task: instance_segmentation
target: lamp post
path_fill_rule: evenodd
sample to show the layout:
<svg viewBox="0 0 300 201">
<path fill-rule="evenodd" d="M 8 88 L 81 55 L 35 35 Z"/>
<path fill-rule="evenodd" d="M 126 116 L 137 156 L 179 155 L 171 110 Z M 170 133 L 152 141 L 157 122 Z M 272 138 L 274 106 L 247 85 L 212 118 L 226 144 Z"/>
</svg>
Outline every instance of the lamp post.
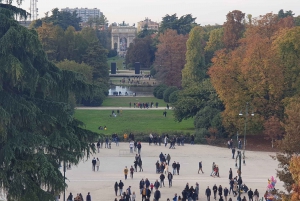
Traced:
<svg viewBox="0 0 300 201">
<path fill-rule="evenodd" d="M 239 187 L 238 190 L 239 191 L 238 194 L 237 201 L 241 201 L 241 195 L 240 197 L 241 193 L 242 178 L 241 175 L 241 151 L 238 151 L 237 157 L 239 160 L 239 165 L 238 170 L 237 172 L 239 177 L 238 182 Z"/>
<path fill-rule="evenodd" d="M 65 178 L 66 166 L 65 162 L 64 160 L 63 165 L 64 179 L 64 184 L 65 182 L 66 176 Z M 63 200 L 65 201 L 65 187 L 64 189 L 64 193 L 63 198 L 64 196 Z"/>
<path fill-rule="evenodd" d="M 244 114 L 241 110 L 240 114 L 239 112 L 239 116 L 245 116 L 244 131 L 244 139 L 243 154 L 243 163 L 245 166 L 245 154 L 246 140 L 247 124 L 249 114 L 248 109 L 249 111 L 249 104 L 247 101 L 246 105 L 245 112 Z M 252 111 L 251 116 L 254 116 L 254 114 Z"/>
</svg>

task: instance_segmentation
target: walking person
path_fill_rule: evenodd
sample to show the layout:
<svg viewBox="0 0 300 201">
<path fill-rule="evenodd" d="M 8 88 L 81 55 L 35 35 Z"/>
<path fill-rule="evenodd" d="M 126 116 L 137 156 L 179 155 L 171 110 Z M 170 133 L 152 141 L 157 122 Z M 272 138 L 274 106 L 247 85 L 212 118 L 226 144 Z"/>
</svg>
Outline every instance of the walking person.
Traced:
<svg viewBox="0 0 300 201">
<path fill-rule="evenodd" d="M 234 195 L 233 187 L 234 185 L 234 180 L 232 178 L 229 183 L 230 184 L 229 195 L 230 195 L 231 190 Z"/>
<path fill-rule="evenodd" d="M 215 162 L 213 162 L 212 167 L 212 171 L 210 175 L 211 176 L 213 176 L 215 171 Z"/>
<path fill-rule="evenodd" d="M 201 171 L 203 175 L 203 173 L 204 173 L 202 169 L 202 161 L 200 161 L 199 164 L 198 175 L 200 170 Z"/>
<path fill-rule="evenodd" d="M 125 166 L 124 171 L 125 181 L 127 179 L 128 171 L 127 166 Z"/>
<path fill-rule="evenodd" d="M 177 165 L 175 161 L 174 162 L 172 165 L 173 171 L 173 175 L 177 174 L 176 173 L 176 169 Z"/>
<path fill-rule="evenodd" d="M 165 177 L 163 173 L 161 173 L 160 178 L 160 187 L 165 186 L 164 183 L 164 181 Z"/>
<path fill-rule="evenodd" d="M 180 165 L 178 161 L 176 166 L 177 172 L 178 176 L 179 175 L 180 167 Z"/>
<path fill-rule="evenodd" d="M 72 193 L 70 193 L 67 199 L 67 201 L 73 201 L 73 197 Z"/>
<path fill-rule="evenodd" d="M 123 188 L 124 184 L 120 179 L 119 185 L 118 183 L 119 188 L 119 192 L 120 196 L 121 196 L 123 192 Z"/>
<path fill-rule="evenodd" d="M 98 172 L 99 170 L 100 162 L 99 158 L 97 158 L 96 162 L 96 166 Z"/>
<path fill-rule="evenodd" d="M 137 146 L 138 152 L 139 155 L 141 152 L 141 146 L 142 148 L 141 143 L 142 142 L 138 142 Z"/>
<path fill-rule="evenodd" d="M 90 192 L 88 192 L 88 195 L 86 197 L 86 201 L 92 201 L 91 198 Z"/>
<path fill-rule="evenodd" d="M 248 190 L 248 195 L 249 201 L 253 201 L 253 190 L 252 192 L 251 187 L 249 191 Z"/>
<path fill-rule="evenodd" d="M 157 188 L 156 191 L 154 193 L 154 197 L 155 201 L 159 201 L 159 200 L 161 196 L 161 194 L 159 190 Z"/>
<path fill-rule="evenodd" d="M 211 191 L 211 189 L 209 187 L 209 185 L 205 191 L 205 195 L 207 196 L 207 201 L 210 201 Z"/>
<path fill-rule="evenodd" d="M 229 192 L 226 186 L 224 189 L 224 195 L 225 201 L 227 201 L 227 197 Z"/>
<path fill-rule="evenodd" d="M 130 171 L 130 175 L 133 180 L 133 176 L 134 170 L 133 166 L 131 166 Z"/>
<path fill-rule="evenodd" d="M 230 167 L 229 174 L 229 179 L 231 182 L 232 178 L 232 169 Z"/>
<path fill-rule="evenodd" d="M 172 185 L 172 182 L 173 176 L 170 171 L 169 173 L 168 171 L 168 176 L 167 176 L 169 183 L 169 189 Z"/>
<path fill-rule="evenodd" d="M 115 193 L 116 197 L 118 192 L 118 187 L 119 187 L 117 182 L 116 181 L 114 187 Z"/>
<path fill-rule="evenodd" d="M 131 140 L 129 144 L 130 149 L 130 153 L 133 153 L 134 142 Z"/>
<path fill-rule="evenodd" d="M 168 139 L 166 135 L 164 138 L 164 141 L 165 146 L 166 148 L 167 144 Z"/>
<path fill-rule="evenodd" d="M 254 194 L 254 201 L 258 201 L 259 197 L 259 193 L 257 189 L 255 189 Z"/>
<path fill-rule="evenodd" d="M 95 156 L 92 161 L 92 170 L 95 171 L 96 162 L 97 162 L 95 158 Z"/>
<path fill-rule="evenodd" d="M 219 188 L 215 185 L 217 184 L 215 184 L 212 189 L 213 189 L 214 197 L 215 201 L 216 200 L 216 196 L 218 189 Z"/>
<path fill-rule="evenodd" d="M 222 196 L 223 190 L 223 189 L 221 185 L 219 185 L 218 192 L 218 193 L 221 199 Z"/>
<path fill-rule="evenodd" d="M 169 163 L 171 159 L 171 157 L 168 153 L 166 160 L 167 160 L 168 167 L 169 165 Z"/>
<path fill-rule="evenodd" d="M 236 151 L 234 146 L 232 149 L 232 159 L 234 159 L 235 153 Z"/>
<path fill-rule="evenodd" d="M 101 144 L 100 138 L 97 143 L 98 154 L 99 152 L 100 154 L 100 149 L 101 147 L 100 144 L 101 146 L 100 142 Z"/>
</svg>

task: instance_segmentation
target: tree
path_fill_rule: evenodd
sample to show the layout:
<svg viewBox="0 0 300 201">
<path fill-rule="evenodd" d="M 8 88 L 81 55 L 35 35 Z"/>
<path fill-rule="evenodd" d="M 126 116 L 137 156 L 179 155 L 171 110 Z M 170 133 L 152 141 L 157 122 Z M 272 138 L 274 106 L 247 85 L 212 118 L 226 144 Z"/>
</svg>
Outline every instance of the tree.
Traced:
<svg viewBox="0 0 300 201">
<path fill-rule="evenodd" d="M 54 8 L 52 11 L 52 15 L 51 16 L 47 16 L 41 19 L 44 22 L 49 23 L 53 23 L 54 26 L 59 26 L 64 30 L 65 30 L 70 26 L 74 27 L 76 31 L 82 30 L 80 26 L 81 18 L 77 16 L 77 13 L 75 12 L 71 13 L 66 11 L 59 11 L 59 9 L 58 8 Z"/>
<path fill-rule="evenodd" d="M 176 13 L 172 15 L 168 15 L 168 13 L 164 18 L 163 16 L 161 24 L 159 28 L 159 33 L 163 33 L 167 30 L 169 29 L 176 30 L 178 34 L 182 34 L 185 35 L 189 33 L 190 31 L 196 24 L 195 22 L 196 18 L 193 18 L 191 14 L 189 14 L 182 16 L 178 19 L 177 15 Z"/>
<path fill-rule="evenodd" d="M 101 83 L 105 85 L 107 85 L 109 77 L 109 70 L 107 62 L 107 53 L 108 53 L 106 49 L 104 49 L 98 41 L 94 41 L 96 42 L 91 43 L 87 49 L 83 59 L 84 62 L 89 65 L 93 67 L 93 79 L 94 83 Z"/>
<path fill-rule="evenodd" d="M 142 31 L 139 32 L 137 36 L 139 38 L 144 38 L 150 36 L 151 36 L 158 31 L 152 29 L 148 29 L 148 25 L 147 24 L 143 27 Z"/>
<path fill-rule="evenodd" d="M 298 201 L 300 196 L 300 163 L 300 156 L 296 155 L 295 155 L 291 158 L 290 163 L 289 170 L 291 173 L 292 177 L 295 182 L 292 187 L 291 201 Z"/>
<path fill-rule="evenodd" d="M 153 41 L 151 37 L 150 36 L 143 38 L 135 38 L 133 44 L 129 46 L 129 47 L 126 54 L 125 60 L 127 64 L 132 64 L 132 65 L 136 62 L 140 62 L 142 68 L 150 68 L 154 60 L 155 56 L 155 49 L 153 45 Z"/>
<path fill-rule="evenodd" d="M 283 9 L 281 9 L 280 11 L 279 9 L 278 15 L 277 15 L 279 19 L 281 19 L 289 16 L 292 17 L 296 14 L 292 13 L 294 12 L 290 10 L 289 11 L 285 11 L 285 13 Z"/>
<path fill-rule="evenodd" d="M 188 39 L 186 44 L 187 48 L 186 55 L 186 63 L 182 71 L 182 83 L 183 87 L 189 87 L 194 84 L 198 82 L 201 82 L 206 76 L 206 71 L 204 51 L 205 42 L 203 38 L 204 32 L 203 28 L 199 26 L 195 26 L 191 31 L 189 35 L 189 39 Z"/>
<path fill-rule="evenodd" d="M 278 34 L 282 31 L 290 28 L 290 23 L 284 23 L 272 14 L 267 14 L 257 19 L 253 19 L 253 26 L 249 26 L 245 33 L 245 37 L 239 41 L 240 46 L 234 50 L 229 52 L 225 50 L 218 51 L 213 59 L 213 66 L 208 70 L 214 87 L 225 106 L 225 110 L 223 113 L 223 125 L 232 132 L 241 129 L 240 118 L 236 115 L 246 102 L 250 102 L 256 115 L 252 118 L 249 127 L 250 132 L 257 133 L 263 130 L 263 125 L 266 120 L 273 116 L 282 120 L 283 116 L 284 106 L 282 101 L 285 95 L 285 90 L 288 89 L 287 84 L 292 82 L 285 79 L 285 74 L 289 71 L 286 71 L 283 62 L 285 61 L 277 51 L 275 39 Z"/>
<path fill-rule="evenodd" d="M 244 32 L 245 28 L 244 22 L 245 16 L 245 14 L 238 10 L 236 10 L 229 12 L 226 16 L 226 21 L 223 26 L 224 30 L 224 35 L 223 40 L 224 44 L 227 49 L 233 49 L 237 47 L 238 45 L 238 40 L 243 37 L 242 36 Z"/>
<path fill-rule="evenodd" d="M 91 83 L 93 78 L 93 67 L 90 66 L 84 63 L 77 63 L 74 61 L 67 60 L 65 59 L 66 60 L 56 63 L 56 65 L 57 67 L 63 70 L 67 70 L 76 72 L 82 74 L 84 76 L 84 80 L 87 82 Z"/>
<path fill-rule="evenodd" d="M 274 145 L 274 141 L 277 140 L 281 139 L 284 133 L 284 130 L 280 123 L 280 119 L 274 116 L 272 116 L 264 122 L 264 129 L 265 139 L 271 139 L 272 147 L 273 149 Z"/>
<path fill-rule="evenodd" d="M 217 29 L 213 29 L 213 30 L 209 32 L 209 38 L 207 44 L 206 42 L 205 51 L 205 57 L 206 65 L 210 65 L 211 64 L 211 60 L 216 52 L 224 48 L 223 38 L 224 34 L 224 30 L 223 28 L 219 28 Z"/>
<path fill-rule="evenodd" d="M 168 30 L 161 34 L 160 33 L 159 39 L 159 43 L 157 46 L 157 51 L 155 55 L 155 68 L 157 72 L 157 79 L 163 83 L 169 86 L 174 86 L 181 87 L 181 72 L 184 66 L 185 62 L 186 46 L 187 36 L 182 35 L 178 35 L 175 30 Z"/>
<path fill-rule="evenodd" d="M 5 9 L 1 6 L 0 11 L 0 78 L 0 167 L 0 184 L 7 192 L 7 201 L 37 201 L 41 200 L 50 201 L 54 200 L 54 193 L 62 192 L 66 187 L 63 176 L 59 168 L 61 162 L 69 163 L 75 165 L 86 156 L 95 151 L 93 143 L 96 139 L 96 134 L 81 128 L 82 123 L 73 118 L 74 109 L 68 103 L 70 92 L 83 96 L 92 96 L 91 92 L 94 86 L 85 83 L 76 73 L 59 69 L 52 63 L 48 61 L 37 34 L 34 30 L 28 30 L 13 19 L 14 15 L 12 11 Z"/>
<path fill-rule="evenodd" d="M 282 182 L 283 180 L 285 189 L 289 192 L 292 190 L 292 186 L 297 182 L 293 178 L 291 173 L 289 169 L 292 156 L 299 154 L 300 146 L 299 129 L 300 117 L 299 119 L 300 106 L 299 102 L 300 98 L 298 96 L 290 98 L 286 101 L 285 113 L 286 117 L 284 121 L 283 126 L 285 130 L 285 134 L 283 139 L 279 142 L 279 146 L 281 153 L 277 153 L 275 159 L 277 159 L 279 163 L 279 168 L 282 168 L 277 171 L 277 175 Z"/>
<path fill-rule="evenodd" d="M 168 103 L 170 103 L 170 99 L 169 99 L 171 94 L 176 91 L 178 90 L 178 88 L 173 86 L 171 87 L 169 87 L 164 91 L 163 96 L 163 100 Z"/>
</svg>

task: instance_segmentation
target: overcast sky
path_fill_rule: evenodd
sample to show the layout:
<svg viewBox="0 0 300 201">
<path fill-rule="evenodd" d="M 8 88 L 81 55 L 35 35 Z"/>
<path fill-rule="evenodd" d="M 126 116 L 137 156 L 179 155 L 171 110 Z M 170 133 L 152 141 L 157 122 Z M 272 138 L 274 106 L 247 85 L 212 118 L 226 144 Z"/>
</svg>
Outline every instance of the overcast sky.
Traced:
<svg viewBox="0 0 300 201">
<path fill-rule="evenodd" d="M 236 10 L 240 10 L 246 14 L 250 14 L 254 17 L 271 12 L 276 13 L 281 9 L 288 10 L 292 10 L 296 15 L 300 15 L 300 0 L 49 0 L 38 0 L 37 5 L 39 12 L 39 17 L 44 17 L 44 13 L 51 10 L 56 7 L 60 9 L 66 7 L 73 8 L 77 7 L 90 8 L 98 8 L 107 18 L 110 24 L 114 22 L 120 23 L 124 21 L 131 25 L 146 18 L 147 17 L 153 21 L 160 22 L 162 18 L 167 14 L 171 15 L 176 13 L 179 17 L 186 14 L 192 14 L 192 16 L 197 18 L 196 22 L 201 25 L 214 24 L 222 24 L 226 19 L 226 15 L 229 11 Z M 23 0 L 22 8 L 29 11 L 30 4 L 30 0 Z"/>
</svg>

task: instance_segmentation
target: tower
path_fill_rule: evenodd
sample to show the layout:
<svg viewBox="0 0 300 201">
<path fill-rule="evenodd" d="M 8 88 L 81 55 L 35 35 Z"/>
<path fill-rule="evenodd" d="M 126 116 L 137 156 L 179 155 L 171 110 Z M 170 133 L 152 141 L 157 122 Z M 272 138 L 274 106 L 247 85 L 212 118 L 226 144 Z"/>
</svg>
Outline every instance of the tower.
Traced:
<svg viewBox="0 0 300 201">
<path fill-rule="evenodd" d="M 30 9 L 31 19 L 32 21 L 37 19 L 38 15 L 38 11 L 37 4 L 38 0 L 30 0 Z"/>
</svg>

